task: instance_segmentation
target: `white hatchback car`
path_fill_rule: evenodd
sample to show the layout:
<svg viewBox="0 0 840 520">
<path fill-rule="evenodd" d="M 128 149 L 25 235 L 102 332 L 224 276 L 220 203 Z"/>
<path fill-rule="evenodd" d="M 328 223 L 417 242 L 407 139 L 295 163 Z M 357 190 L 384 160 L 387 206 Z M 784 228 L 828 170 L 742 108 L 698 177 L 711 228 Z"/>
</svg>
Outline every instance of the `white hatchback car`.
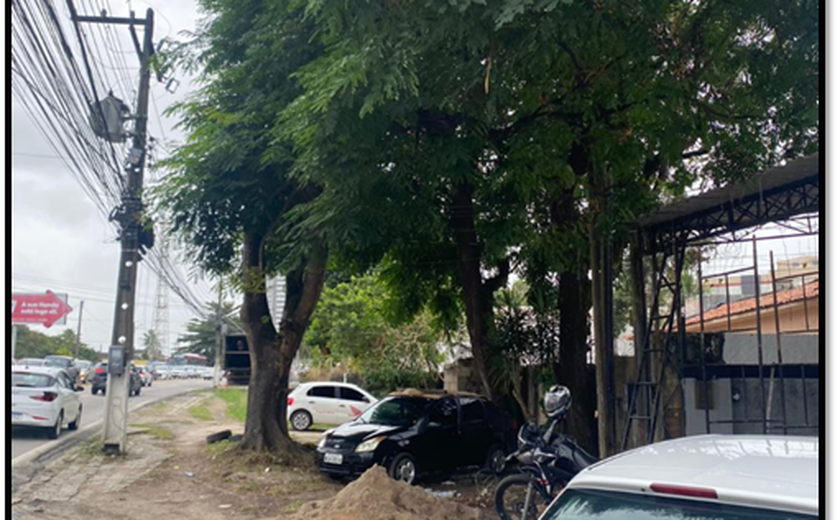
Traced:
<svg viewBox="0 0 840 520">
<path fill-rule="evenodd" d="M 819 440 L 814 437 L 746 435 L 704 435 L 666 441 L 622 453 L 590 466 L 574 477 L 543 515 L 540 520 L 620 520 L 628 519 L 639 520 L 809 520 L 816 519 L 820 513 L 819 492 Z"/>
<path fill-rule="evenodd" d="M 339 425 L 355 419 L 378 400 L 372 395 L 355 385 L 347 383 L 327 382 L 309 382 L 298 385 L 288 396 L 287 417 L 294 430 L 308 430 L 314 423 L 333 425 Z"/>
<path fill-rule="evenodd" d="M 76 387 L 66 371 L 58 367 L 14 367 L 12 373 L 12 401 L 11 422 L 13 426 L 33 426 L 47 429 L 48 436 L 52 439 L 58 438 L 65 424 L 72 430 L 78 429 L 81 423 L 82 407 L 78 393 L 83 387 Z"/>
</svg>

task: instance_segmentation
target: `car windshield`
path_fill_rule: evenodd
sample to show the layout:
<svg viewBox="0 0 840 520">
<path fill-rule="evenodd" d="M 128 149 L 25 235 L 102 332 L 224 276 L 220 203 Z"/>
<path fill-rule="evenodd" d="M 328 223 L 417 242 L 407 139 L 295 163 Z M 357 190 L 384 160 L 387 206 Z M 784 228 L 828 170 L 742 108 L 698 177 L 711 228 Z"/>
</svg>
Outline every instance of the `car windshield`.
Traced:
<svg viewBox="0 0 840 520">
<path fill-rule="evenodd" d="M 541 518 L 547 520 L 739 520 L 814 520 L 816 516 L 723 504 L 656 496 L 577 489 L 572 489 L 563 493 L 560 497 Z"/>
<path fill-rule="evenodd" d="M 44 361 L 45 361 L 45 365 L 50 366 L 65 368 L 69 366 L 70 360 L 65 358 L 57 357 L 46 357 Z"/>
<path fill-rule="evenodd" d="M 358 421 L 366 423 L 389 426 L 408 426 L 414 424 L 422 418 L 430 402 L 429 399 L 413 397 L 397 397 L 383 400 L 367 410 L 359 417 Z"/>
<path fill-rule="evenodd" d="M 19 372 L 14 372 L 12 376 L 12 387 L 23 387 L 44 388 L 53 386 L 54 382 L 54 378 L 48 375 Z"/>
</svg>

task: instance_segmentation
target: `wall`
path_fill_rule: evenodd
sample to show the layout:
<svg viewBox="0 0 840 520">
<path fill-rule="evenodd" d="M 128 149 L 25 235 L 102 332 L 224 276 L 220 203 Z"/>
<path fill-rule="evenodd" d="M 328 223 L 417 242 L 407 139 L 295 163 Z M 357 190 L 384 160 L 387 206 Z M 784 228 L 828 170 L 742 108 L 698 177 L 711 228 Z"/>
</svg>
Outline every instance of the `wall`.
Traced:
<svg viewBox="0 0 840 520">
<path fill-rule="evenodd" d="M 685 398 L 685 435 L 707 434 L 705 408 L 698 407 L 697 392 L 702 392 L 702 381 L 692 378 L 687 378 L 682 381 Z M 724 420 L 732 419 L 733 410 L 732 391 L 732 380 L 723 378 L 709 381 L 712 406 L 709 412 L 709 421 Z M 729 434 L 734 433 L 732 424 L 712 424 L 709 433 Z"/>
<path fill-rule="evenodd" d="M 773 402 L 769 419 L 777 421 L 781 424 L 783 414 L 781 404 L 783 385 L 786 397 L 785 402 L 787 423 L 791 425 L 806 425 L 806 410 L 808 422 L 813 427 L 802 429 L 790 429 L 787 434 L 804 435 L 818 435 L 820 418 L 819 412 L 820 400 L 820 390 L 819 379 L 804 379 L 804 387 L 806 399 L 803 401 L 803 380 L 796 378 L 786 378 L 783 384 L 777 378 L 773 385 Z M 757 378 L 742 380 L 736 378 L 732 380 L 732 391 L 740 393 L 740 398 L 737 402 L 733 402 L 733 419 L 761 419 L 761 381 Z M 762 433 L 762 425 L 759 423 L 735 425 L 733 433 L 739 434 L 750 433 Z M 769 429 L 768 433 L 783 434 L 781 427 L 777 426 Z M 765 390 L 769 396 L 770 385 L 769 380 L 765 379 Z"/>
</svg>

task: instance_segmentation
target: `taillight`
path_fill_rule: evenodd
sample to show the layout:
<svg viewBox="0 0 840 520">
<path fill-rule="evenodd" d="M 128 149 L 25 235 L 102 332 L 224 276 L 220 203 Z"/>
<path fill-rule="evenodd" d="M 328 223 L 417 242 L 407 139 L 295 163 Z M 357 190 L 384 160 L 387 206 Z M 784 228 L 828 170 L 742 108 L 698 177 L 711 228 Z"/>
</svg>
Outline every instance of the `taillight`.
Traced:
<svg viewBox="0 0 840 520">
<path fill-rule="evenodd" d="M 655 483 L 650 485 L 651 490 L 658 493 L 698 498 L 715 499 L 719 499 L 716 490 L 709 488 L 702 488 Z"/>
<path fill-rule="evenodd" d="M 52 402 L 57 398 L 58 394 L 54 392 L 49 391 L 45 391 L 42 395 L 34 395 L 30 396 L 31 399 L 46 402 Z"/>
<path fill-rule="evenodd" d="M 101 374 L 105 372 L 104 371 L 103 368 L 99 367 L 101 368 L 96 368 L 94 372 L 97 374 Z"/>
<path fill-rule="evenodd" d="M 292 406 L 293 402 L 294 402 L 294 398 L 292 397 L 288 397 L 287 402 L 287 406 Z"/>
</svg>

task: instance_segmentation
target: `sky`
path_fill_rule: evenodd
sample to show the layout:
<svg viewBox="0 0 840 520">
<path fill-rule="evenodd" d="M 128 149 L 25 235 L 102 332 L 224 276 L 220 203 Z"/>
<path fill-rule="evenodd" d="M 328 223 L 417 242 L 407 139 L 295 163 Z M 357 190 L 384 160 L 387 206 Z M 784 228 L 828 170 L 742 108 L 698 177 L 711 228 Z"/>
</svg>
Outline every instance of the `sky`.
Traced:
<svg viewBox="0 0 840 520">
<path fill-rule="evenodd" d="M 74 174 L 69 171 L 38 132 L 26 111 L 13 100 L 12 111 L 12 214 L 11 263 L 13 292 L 45 292 L 67 293 L 72 310 L 65 326 L 55 325 L 49 329 L 32 327 L 48 334 L 60 333 L 68 327 L 75 331 L 78 324 L 80 301 L 84 301 L 81 331 L 82 341 L 96 349 L 108 349 L 113 321 L 117 271 L 120 248 L 113 228 L 100 214 L 81 188 Z M 106 0 L 98 4 L 110 4 L 109 15 L 125 17 L 132 8 L 141 16 L 149 6 L 155 11 L 155 42 L 165 37 L 177 38 L 182 30 L 194 30 L 199 14 L 193 0 L 122 1 Z M 195 87 L 179 71 L 175 76 L 182 83 L 174 94 L 167 92 L 163 85 L 152 80 L 152 106 L 150 110 L 149 133 L 153 138 L 179 141 L 182 137 L 172 121 L 161 114 L 166 108 L 189 93 Z M 140 262 L 137 309 L 135 316 L 135 345 L 141 346 L 144 332 L 152 326 L 157 278 Z M 175 294 L 168 294 L 169 346 L 173 345 L 193 314 Z M 199 280 L 190 284 L 204 302 L 214 300 L 211 282 Z M 136 56 L 133 51 L 125 54 L 125 61 L 133 70 L 127 71 L 132 79 L 137 77 Z M 123 50 L 131 50 L 129 30 L 115 31 Z M 95 2 L 76 1 L 80 13 L 95 14 L 90 8 Z"/>
</svg>

